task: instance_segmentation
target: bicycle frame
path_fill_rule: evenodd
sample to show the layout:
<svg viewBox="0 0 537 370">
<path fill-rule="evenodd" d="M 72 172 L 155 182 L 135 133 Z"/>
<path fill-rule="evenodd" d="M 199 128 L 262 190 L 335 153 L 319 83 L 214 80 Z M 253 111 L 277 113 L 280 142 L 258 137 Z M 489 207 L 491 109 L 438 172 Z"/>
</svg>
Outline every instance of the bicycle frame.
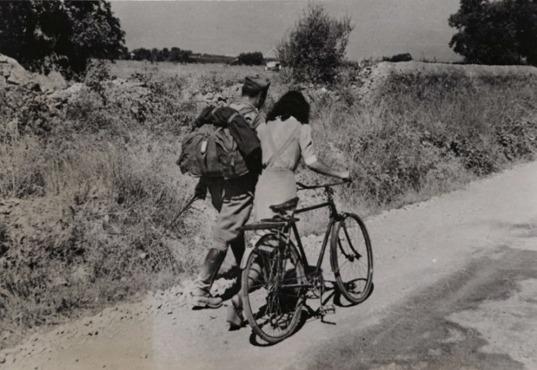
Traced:
<svg viewBox="0 0 537 370">
<path fill-rule="evenodd" d="M 291 230 L 296 241 L 300 256 L 306 267 L 310 266 L 299 234 L 294 215 L 308 212 L 324 208 L 329 208 L 329 220 L 323 240 L 322 247 L 314 270 L 317 274 L 321 271 L 321 267 L 324 257 L 330 236 L 336 223 L 341 217 L 337 210 L 336 206 L 333 199 L 334 192 L 331 186 L 341 184 L 339 183 L 317 186 L 309 187 L 299 184 L 303 190 L 307 190 L 323 188 L 327 197 L 327 201 L 319 204 L 297 209 L 293 212 L 289 220 L 285 221 L 263 222 L 254 228 L 244 227 L 243 230 L 268 229 L 280 228 L 280 232 L 286 229 L 285 236 L 289 241 Z M 241 269 L 244 268 L 249 255 L 253 249 L 247 249 L 241 263 Z"/>
<path fill-rule="evenodd" d="M 338 212 L 333 199 L 333 191 L 330 187 L 325 187 L 325 192 L 327 196 L 327 201 L 319 204 L 298 209 L 294 211 L 293 215 L 304 213 L 324 208 L 328 208 L 330 213 L 329 216 L 329 220 L 323 240 L 322 246 L 316 263 L 314 273 L 320 273 L 322 264 L 330 236 L 336 223 L 341 217 Z M 289 224 L 291 232 L 292 231 L 298 247 L 300 255 L 306 266 L 310 266 L 308 260 L 304 247 L 301 240 L 295 219 L 292 216 L 292 220 Z"/>
</svg>

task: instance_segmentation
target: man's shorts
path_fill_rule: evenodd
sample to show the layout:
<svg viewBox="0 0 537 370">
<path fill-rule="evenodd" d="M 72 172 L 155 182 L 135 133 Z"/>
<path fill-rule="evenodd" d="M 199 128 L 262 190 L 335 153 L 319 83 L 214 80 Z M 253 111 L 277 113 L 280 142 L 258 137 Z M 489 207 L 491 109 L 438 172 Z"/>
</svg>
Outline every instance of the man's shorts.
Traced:
<svg viewBox="0 0 537 370">
<path fill-rule="evenodd" d="M 213 240 L 214 244 L 210 247 L 222 250 L 226 250 L 229 243 L 238 237 L 241 233 L 240 228 L 244 226 L 248 221 L 253 207 L 253 200 L 256 180 L 254 176 L 248 174 L 238 178 L 226 180 L 222 179 L 208 179 L 207 183 L 213 205 L 219 212 L 213 228 Z"/>
</svg>

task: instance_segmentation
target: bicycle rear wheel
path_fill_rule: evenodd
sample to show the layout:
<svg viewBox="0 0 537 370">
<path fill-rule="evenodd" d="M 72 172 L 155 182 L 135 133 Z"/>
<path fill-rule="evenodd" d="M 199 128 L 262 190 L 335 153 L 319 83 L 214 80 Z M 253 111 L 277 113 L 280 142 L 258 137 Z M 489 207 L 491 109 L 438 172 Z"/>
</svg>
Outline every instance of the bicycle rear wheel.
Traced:
<svg viewBox="0 0 537 370">
<path fill-rule="evenodd" d="M 244 313 L 254 332 L 261 338 L 269 343 L 276 343 L 293 334 L 299 323 L 305 299 L 305 275 L 303 263 L 295 246 L 290 240 L 288 244 L 280 234 L 267 234 L 258 241 L 248 258 L 246 266 L 242 273 L 241 295 Z"/>
<path fill-rule="evenodd" d="M 363 302 L 369 295 L 372 288 L 373 268 L 373 258 L 370 238 L 364 223 L 361 218 L 354 214 L 345 214 L 342 220 L 337 223 L 333 231 L 331 239 L 331 266 L 334 273 L 339 290 L 346 299 L 355 304 Z"/>
</svg>

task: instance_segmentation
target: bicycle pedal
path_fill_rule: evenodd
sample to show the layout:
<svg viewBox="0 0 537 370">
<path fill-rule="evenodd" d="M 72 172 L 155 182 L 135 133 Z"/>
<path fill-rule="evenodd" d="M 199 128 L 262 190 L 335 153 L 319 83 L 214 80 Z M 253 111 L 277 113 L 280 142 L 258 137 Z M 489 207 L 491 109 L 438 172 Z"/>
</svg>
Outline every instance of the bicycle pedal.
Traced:
<svg viewBox="0 0 537 370">
<path fill-rule="evenodd" d="M 336 309 L 334 305 L 332 304 L 328 305 L 324 305 L 319 308 L 319 311 L 321 315 L 334 314 L 336 313 Z"/>
</svg>

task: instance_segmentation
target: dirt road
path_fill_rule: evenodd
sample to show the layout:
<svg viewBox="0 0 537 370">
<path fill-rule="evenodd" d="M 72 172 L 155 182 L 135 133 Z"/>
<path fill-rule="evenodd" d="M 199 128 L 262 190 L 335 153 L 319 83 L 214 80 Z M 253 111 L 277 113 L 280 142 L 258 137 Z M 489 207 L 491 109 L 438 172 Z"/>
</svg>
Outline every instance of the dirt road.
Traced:
<svg viewBox="0 0 537 370">
<path fill-rule="evenodd" d="M 281 344 L 269 347 L 252 345 L 249 328 L 229 334 L 224 321 L 225 309 L 213 311 L 189 311 L 180 287 L 148 296 L 142 303 L 118 306 L 91 317 L 59 327 L 51 332 L 35 335 L 19 346 L 0 353 L 0 369 L 9 369 L 302 369 L 309 368 L 360 369 L 448 369 L 455 368 L 478 369 L 537 369 L 537 237 L 537 162 L 522 165 L 498 175 L 472 184 L 466 188 L 419 204 L 388 212 L 367 220 L 372 237 L 375 255 L 375 290 L 369 300 L 354 308 L 338 308 L 336 314 L 327 317 L 330 324 L 311 319 L 296 334 Z"/>
</svg>

